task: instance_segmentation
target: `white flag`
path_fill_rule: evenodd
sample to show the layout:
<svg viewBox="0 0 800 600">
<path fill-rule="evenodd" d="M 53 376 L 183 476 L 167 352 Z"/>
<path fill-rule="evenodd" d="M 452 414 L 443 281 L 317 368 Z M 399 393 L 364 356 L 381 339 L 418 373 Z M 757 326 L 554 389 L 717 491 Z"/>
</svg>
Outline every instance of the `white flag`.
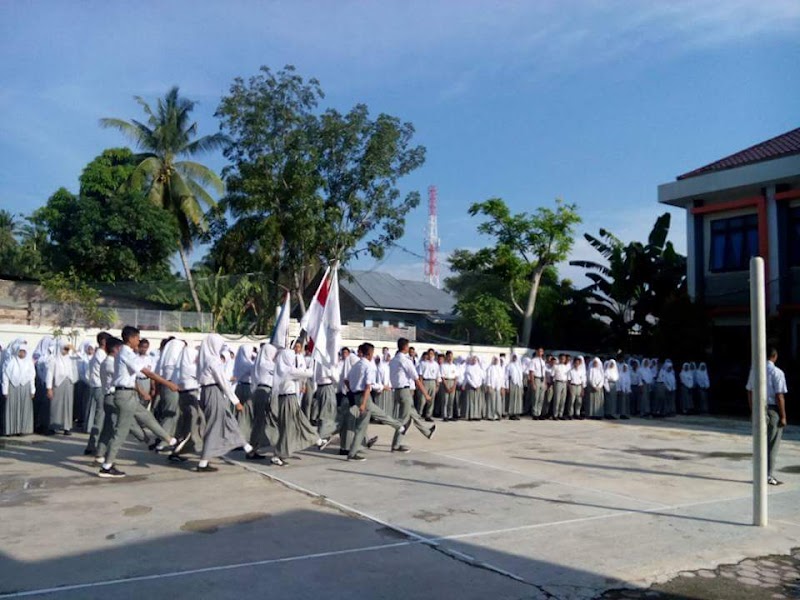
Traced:
<svg viewBox="0 0 800 600">
<path fill-rule="evenodd" d="M 289 342 L 288 338 L 289 332 L 290 300 L 290 294 L 287 292 L 284 304 L 278 316 L 270 338 L 270 343 L 277 348 L 282 349 L 288 348 Z"/>
<path fill-rule="evenodd" d="M 327 269 L 306 313 L 301 321 L 301 327 L 307 334 L 313 349 L 311 355 L 324 366 L 330 368 L 338 363 L 338 353 L 341 346 L 341 320 L 339 300 L 338 269 L 338 262 L 334 266 Z"/>
</svg>

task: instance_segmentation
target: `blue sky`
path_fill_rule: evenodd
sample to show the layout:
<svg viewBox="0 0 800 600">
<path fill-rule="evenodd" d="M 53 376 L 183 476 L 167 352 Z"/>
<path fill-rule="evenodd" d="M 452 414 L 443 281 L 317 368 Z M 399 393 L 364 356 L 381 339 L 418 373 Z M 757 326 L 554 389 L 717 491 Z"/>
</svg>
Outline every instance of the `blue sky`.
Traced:
<svg viewBox="0 0 800 600">
<path fill-rule="evenodd" d="M 608 228 L 626 240 L 644 238 L 662 207 L 656 203 L 656 187 L 677 175 L 800 125 L 800 4 L 797 0 L 585 1 L 267 2 L 233 1 L 91 2 L 6 1 L 0 8 L 0 207 L 28 214 L 61 185 L 75 190 L 81 168 L 104 148 L 125 143 L 118 133 L 97 127 L 99 117 L 139 118 L 133 94 L 153 99 L 177 83 L 184 95 L 200 102 L 195 115 L 204 134 L 218 130 L 213 112 L 234 77 L 253 75 L 261 64 L 277 69 L 290 62 L 306 77 L 317 76 L 327 94 L 324 105 L 345 109 L 364 101 L 374 114 L 384 111 L 412 122 L 428 152 L 426 165 L 401 183 L 404 190 L 438 187 L 443 261 L 454 248 L 483 245 L 466 210 L 470 202 L 502 196 L 515 211 L 531 210 L 558 197 L 578 204 L 584 220 L 579 232 Z M 362 260 L 358 267 L 384 269 L 407 278 L 422 278 L 421 260 L 395 249 L 381 265 Z M 425 205 L 409 216 L 403 246 L 421 254 L 427 215 Z M 672 240 L 685 251 L 684 215 L 674 212 Z M 582 238 L 574 248 L 573 259 L 594 256 Z M 224 164 L 222 156 L 207 156 L 204 161 L 219 170 Z M 578 271 L 564 266 L 561 273 L 583 282 Z"/>
</svg>

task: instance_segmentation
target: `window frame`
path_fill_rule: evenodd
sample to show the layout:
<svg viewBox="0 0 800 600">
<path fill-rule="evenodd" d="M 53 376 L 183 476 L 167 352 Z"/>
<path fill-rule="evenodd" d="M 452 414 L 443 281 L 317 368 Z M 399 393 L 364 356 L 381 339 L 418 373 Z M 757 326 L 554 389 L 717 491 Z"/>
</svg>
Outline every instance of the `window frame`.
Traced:
<svg viewBox="0 0 800 600">
<path fill-rule="evenodd" d="M 747 271 L 750 258 L 759 255 L 759 218 L 757 213 L 748 213 L 739 215 L 722 217 L 709 220 L 709 239 L 708 272 L 713 274 L 738 272 Z M 720 260 L 716 260 L 720 251 L 717 241 L 721 236 L 723 241 L 721 251 L 723 255 Z M 734 262 L 735 252 L 739 252 L 738 262 Z M 741 236 L 737 241 L 736 236 Z"/>
</svg>

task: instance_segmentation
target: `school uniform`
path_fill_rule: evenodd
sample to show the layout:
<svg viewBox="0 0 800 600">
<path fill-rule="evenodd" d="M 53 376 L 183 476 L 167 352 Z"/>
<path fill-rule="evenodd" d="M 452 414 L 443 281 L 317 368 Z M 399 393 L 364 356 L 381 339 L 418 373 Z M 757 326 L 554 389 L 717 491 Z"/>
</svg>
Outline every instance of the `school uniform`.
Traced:
<svg viewBox="0 0 800 600">
<path fill-rule="evenodd" d="M 35 380 L 36 376 L 35 367 L 31 356 L 27 353 L 25 358 L 19 358 L 19 353 L 22 349 L 28 352 L 27 344 L 19 342 L 11 344 L 8 350 L 8 358 L 3 362 L 2 369 L 0 373 L 2 398 L 0 412 L 2 427 L 0 433 L 6 436 L 31 434 L 34 430 L 33 400 L 36 390 Z"/>
<path fill-rule="evenodd" d="M 435 426 L 426 425 L 415 408 L 412 394 L 417 378 L 417 371 L 408 355 L 398 351 L 390 362 L 389 366 L 391 386 L 394 391 L 394 402 L 397 409 L 397 422 L 404 424 L 411 421 L 420 433 L 429 438 Z M 392 450 L 400 449 L 400 436 L 396 432 L 392 444 Z"/>
<path fill-rule="evenodd" d="M 546 362 L 543 357 L 536 356 L 531 359 L 528 372 L 532 395 L 531 416 L 537 418 L 541 416 L 544 401 L 545 391 Z"/>
<path fill-rule="evenodd" d="M 90 360 L 87 371 L 89 390 L 89 401 L 86 405 L 86 411 L 84 420 L 85 428 L 89 434 L 86 450 L 88 454 L 92 454 L 96 451 L 97 441 L 105 419 L 103 387 L 101 377 L 101 367 L 107 358 L 107 352 L 99 346 Z"/>
</svg>

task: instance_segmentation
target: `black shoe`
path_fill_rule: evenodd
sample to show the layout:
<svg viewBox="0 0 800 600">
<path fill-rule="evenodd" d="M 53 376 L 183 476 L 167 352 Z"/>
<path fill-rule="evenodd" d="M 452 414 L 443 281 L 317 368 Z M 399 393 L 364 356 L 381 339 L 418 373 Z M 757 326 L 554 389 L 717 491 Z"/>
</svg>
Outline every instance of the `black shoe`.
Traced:
<svg viewBox="0 0 800 600">
<path fill-rule="evenodd" d="M 630 417 L 626 415 L 623 415 L 619 417 L 621 418 L 619 419 L 624 420 L 629 420 L 630 418 Z"/>
<path fill-rule="evenodd" d="M 94 455 L 95 451 L 88 448 L 86 448 L 83 452 L 83 453 L 85 456 Z"/>
<path fill-rule="evenodd" d="M 509 418 L 509 420 L 515 421 L 519 421 L 520 420 L 519 416 L 515 415 L 511 415 Z"/>
<path fill-rule="evenodd" d="M 153 443 L 147 446 L 150 451 L 156 451 L 156 448 L 163 442 L 159 441 L 157 441 Z"/>
<path fill-rule="evenodd" d="M 179 439 L 173 450 L 173 454 L 179 454 L 189 441 L 191 437 L 191 434 L 188 435 L 182 439 Z"/>
<path fill-rule="evenodd" d="M 410 452 L 410 448 L 401 445 L 396 448 L 392 448 L 392 452 L 408 453 Z"/>
<path fill-rule="evenodd" d="M 123 478 L 126 476 L 124 472 L 120 471 L 113 465 L 107 469 L 101 468 L 99 471 L 98 476 L 102 478 Z"/>
<path fill-rule="evenodd" d="M 374 436 L 368 440 L 365 444 L 366 449 L 370 449 L 377 443 L 378 439 L 378 436 Z"/>
<path fill-rule="evenodd" d="M 208 465 L 204 467 L 197 466 L 195 470 L 196 472 L 201 473 L 212 472 L 216 472 L 219 470 L 218 469 L 209 465 Z"/>
<path fill-rule="evenodd" d="M 411 417 L 409 417 L 405 423 L 403 425 L 404 430 L 404 434 L 408 432 L 411 425 L 412 425 L 412 421 L 413 422 Z"/>
<path fill-rule="evenodd" d="M 431 417 L 427 416 L 423 419 L 427 422 L 432 422 L 435 420 Z"/>
<path fill-rule="evenodd" d="M 244 447 L 240 446 L 240 447 L 235 448 L 231 451 L 236 452 L 242 452 L 244 451 Z"/>
<path fill-rule="evenodd" d="M 340 449 L 339 451 L 339 455 L 342 456 L 347 456 L 349 455 L 349 451 L 345 449 Z"/>
<path fill-rule="evenodd" d="M 430 440 L 433 437 L 436 430 L 436 425 L 433 425 L 429 431 L 429 432 L 426 437 Z"/>
<path fill-rule="evenodd" d="M 358 453 L 353 456 L 348 456 L 348 461 L 350 461 L 361 462 L 366 461 L 366 457 Z"/>
<path fill-rule="evenodd" d="M 249 452 L 251 453 L 246 454 L 246 460 L 263 460 L 267 458 L 265 455 L 260 454 L 255 451 Z"/>
<path fill-rule="evenodd" d="M 63 435 L 66 436 L 70 436 L 72 435 L 70 430 L 65 429 L 64 431 L 63 429 Z"/>
<path fill-rule="evenodd" d="M 450 419 L 446 417 L 445 417 L 441 420 L 444 422 L 448 422 Z"/>
<path fill-rule="evenodd" d="M 188 458 L 173 453 L 168 456 L 168 460 L 171 462 L 178 463 L 187 462 Z"/>
</svg>

